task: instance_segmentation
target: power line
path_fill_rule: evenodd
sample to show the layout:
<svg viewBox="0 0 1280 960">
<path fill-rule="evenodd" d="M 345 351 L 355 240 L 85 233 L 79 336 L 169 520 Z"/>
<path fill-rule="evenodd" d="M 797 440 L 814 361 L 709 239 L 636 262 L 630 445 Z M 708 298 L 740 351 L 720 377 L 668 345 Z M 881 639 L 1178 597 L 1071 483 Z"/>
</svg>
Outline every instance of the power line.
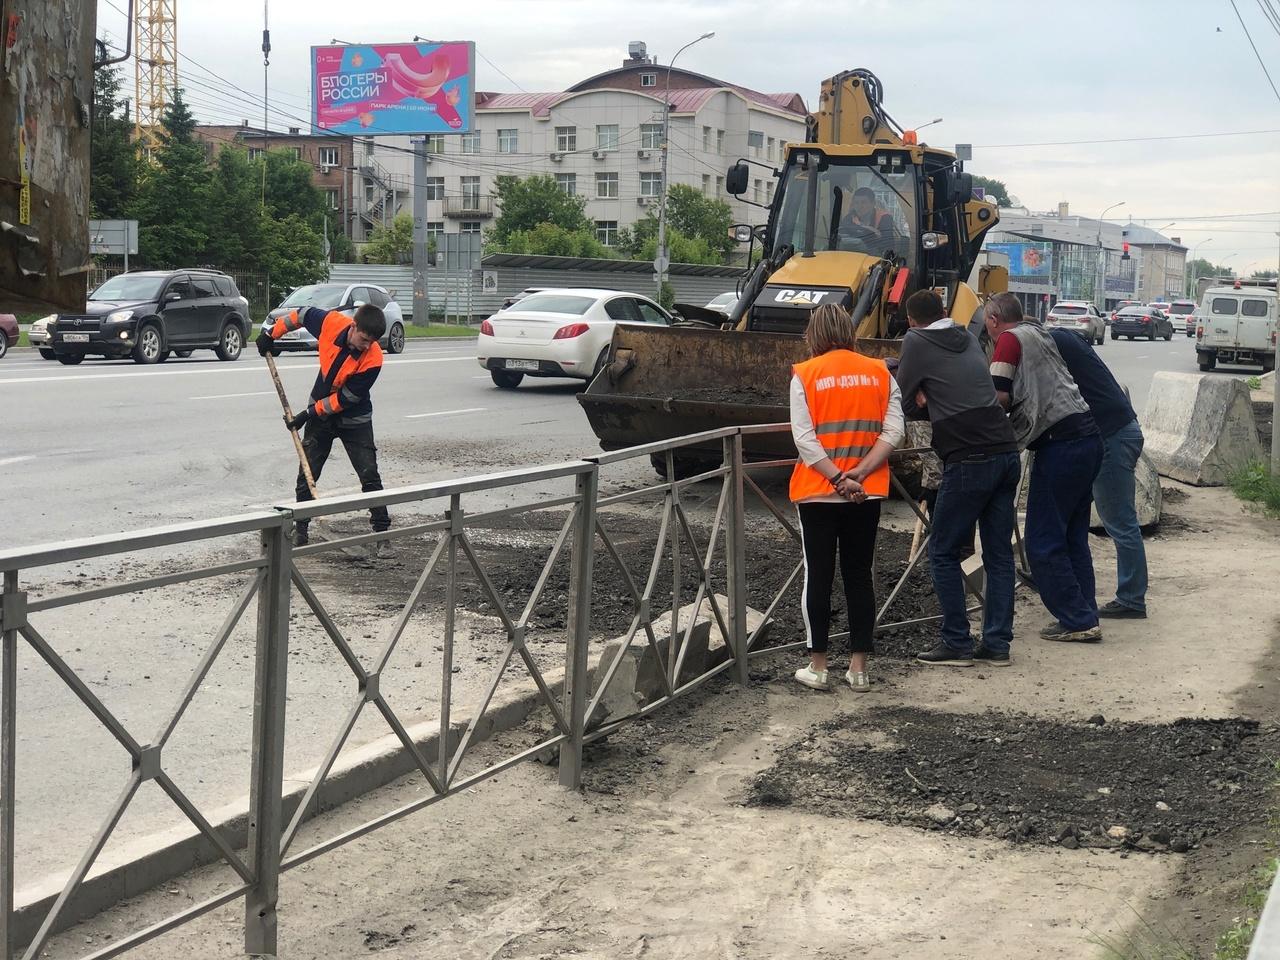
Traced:
<svg viewBox="0 0 1280 960">
<path fill-rule="evenodd" d="M 1258 62 L 1264 73 L 1278 101 L 1280 101 L 1280 90 L 1277 90 L 1276 86 L 1263 60 L 1239 11 L 1235 0 L 1230 0 L 1233 9 Z"/>
<path fill-rule="evenodd" d="M 1257 0 L 1259 6 L 1267 20 L 1279 36 L 1280 34 L 1280 14 L 1272 5 L 1271 0 Z"/>
</svg>

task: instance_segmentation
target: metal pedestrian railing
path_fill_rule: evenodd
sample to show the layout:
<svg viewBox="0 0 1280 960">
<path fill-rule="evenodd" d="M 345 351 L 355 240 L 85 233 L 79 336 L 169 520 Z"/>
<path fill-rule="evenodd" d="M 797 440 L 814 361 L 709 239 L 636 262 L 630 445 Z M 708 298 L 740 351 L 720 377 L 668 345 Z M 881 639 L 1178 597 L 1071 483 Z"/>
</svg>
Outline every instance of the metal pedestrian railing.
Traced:
<svg viewBox="0 0 1280 960">
<path fill-rule="evenodd" d="M 786 510 L 771 499 L 754 475 L 792 462 L 749 463 L 743 458 L 744 435 L 789 429 L 779 425 L 719 430 L 560 464 L 283 506 L 268 512 L 0 552 L 0 918 L 0 958 L 34 960 L 55 934 L 84 915 L 74 907 L 98 858 L 142 785 L 154 781 L 232 870 L 235 879 L 215 895 L 86 955 L 105 960 L 226 904 L 243 899 L 246 953 L 275 954 L 280 875 L 542 753 L 557 749 L 559 782 L 573 789 L 581 784 L 584 745 L 661 708 L 725 672 L 746 685 L 752 659 L 803 645 L 803 641 L 764 645 L 764 631 L 800 578 L 799 533 Z M 37 923 L 15 911 L 15 758 L 18 741 L 18 652 L 20 640 L 30 646 L 129 755 L 132 767 L 106 817 L 53 903 Z M 140 737 L 117 718 L 36 624 L 46 611 L 215 578 L 248 575 L 165 719 L 149 739 Z M 166 761 L 165 746 L 250 606 L 257 604 L 247 845 L 243 851 L 191 801 Z M 366 666 L 322 598 L 308 558 L 382 541 L 422 538 L 431 543 L 421 572 L 387 629 L 371 665 Z M 371 710 L 380 717 L 428 785 L 426 796 L 299 849 L 301 830 L 360 718 Z M 283 787 L 291 616 L 313 616 L 350 674 L 352 694 L 332 740 L 303 795 L 289 811 Z M 422 610 L 431 584 L 443 587 L 438 730 L 431 750 L 414 739 L 384 692 L 411 617 Z M 22 577 L 42 568 L 175 545 L 219 549 L 243 546 L 245 534 L 258 538 L 248 557 L 44 597 L 32 597 Z M 472 537 L 477 527 L 548 511 L 564 511 L 530 594 L 517 609 L 486 567 Z M 506 641 L 466 725 L 453 721 L 459 578 L 475 578 Z M 539 741 L 477 771 L 465 768 L 499 687 L 514 670 L 527 674 L 552 725 Z M 770 559 L 792 569 L 748 631 L 748 591 L 754 578 L 747 559 L 748 503 L 758 503 L 795 545 L 795 554 Z M 438 516 L 392 529 L 293 547 L 294 522 L 330 518 L 379 505 L 435 509 Z M 547 679 L 528 646 L 532 614 L 545 603 L 553 573 L 564 559 L 568 562 L 562 680 Z M 639 636 L 660 666 L 661 695 L 623 716 L 602 716 L 602 703 Z M 592 588 L 598 582 L 610 582 L 631 604 L 630 624 L 611 656 L 591 670 Z M 620 548 L 614 521 L 639 505 L 658 512 L 653 553 L 643 570 Z M 602 476 L 653 456 L 665 458 L 669 480 L 601 497 Z M 879 632 L 938 618 L 921 616 L 888 623 L 886 615 L 927 550 L 929 519 L 908 496 L 924 534 L 876 619 Z M 705 611 L 724 639 L 722 655 L 687 677 L 694 632 Z M 676 460 L 682 450 L 720 445 L 720 466 L 677 480 Z M 702 537 L 688 512 L 689 490 L 719 483 L 711 523 Z M 535 484 L 542 493 L 525 503 L 471 510 L 471 501 L 527 493 Z M 692 603 L 681 606 L 687 573 L 695 584 Z M 669 564 L 670 596 L 658 585 Z M 980 605 L 981 587 L 970 585 Z"/>
</svg>

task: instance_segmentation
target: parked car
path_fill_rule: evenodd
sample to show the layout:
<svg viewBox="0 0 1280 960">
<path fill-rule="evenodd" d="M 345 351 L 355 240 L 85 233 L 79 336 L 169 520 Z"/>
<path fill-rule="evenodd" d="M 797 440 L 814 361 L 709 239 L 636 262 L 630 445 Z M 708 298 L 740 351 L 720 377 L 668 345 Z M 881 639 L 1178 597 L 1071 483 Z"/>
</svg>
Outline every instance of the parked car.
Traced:
<svg viewBox="0 0 1280 960">
<path fill-rule="evenodd" d="M 1141 301 L 1128 299 L 1124 299 L 1118 301 L 1115 307 L 1110 313 L 1106 315 L 1106 321 L 1109 326 L 1114 321 L 1118 312 L 1128 306 L 1142 306 Z"/>
<path fill-rule="evenodd" d="M 1156 309 L 1167 315 L 1170 310 L 1171 302 L 1163 299 L 1158 299 L 1149 302 L 1147 305 Z"/>
<path fill-rule="evenodd" d="M 1118 312 L 1111 326 L 1111 339 L 1118 340 L 1122 335 L 1134 340 L 1139 337 L 1154 341 L 1158 336 L 1170 342 L 1173 335 L 1173 325 L 1166 314 L 1157 308 L 1148 305 L 1125 307 Z"/>
<path fill-rule="evenodd" d="M 0 314 L 0 358 L 4 357 L 10 348 L 17 344 L 19 336 L 19 331 L 16 316 L 12 314 Z"/>
<path fill-rule="evenodd" d="M 1106 322 L 1092 303 L 1080 301 L 1059 301 L 1050 310 L 1046 319 L 1046 327 L 1064 329 L 1078 334 L 1089 343 L 1100 345 L 1104 344 L 1106 332 Z"/>
<path fill-rule="evenodd" d="M 90 293 L 84 313 L 56 314 L 46 327 L 51 336 L 49 344 L 61 364 L 79 364 L 88 354 L 116 358 L 131 357 L 142 365 L 164 362 L 172 353 L 187 357 L 195 349 L 213 349 L 221 360 L 238 360 L 251 329 L 247 303 L 229 276 L 214 270 L 171 270 L 123 273 L 110 279 Z"/>
<path fill-rule="evenodd" d="M 28 342 L 38 350 L 40 356 L 46 360 L 56 360 L 56 355 L 50 344 L 52 338 L 47 326 L 56 319 L 56 315 L 50 315 L 38 319 L 31 324 L 28 329 Z"/>
<path fill-rule="evenodd" d="M 321 283 L 296 288 L 277 308 L 269 312 L 266 323 L 271 324 L 279 317 L 293 310 L 313 307 L 353 314 L 356 308 L 367 302 L 382 309 L 386 319 L 387 330 L 380 342 L 383 349 L 390 354 L 401 354 L 405 347 L 405 330 L 401 308 L 385 288 L 371 284 Z M 285 334 L 275 342 L 283 350 L 318 350 L 318 341 L 307 329 L 302 328 Z"/>
<path fill-rule="evenodd" d="M 1264 373 L 1275 370 L 1277 342 L 1277 305 L 1275 289 L 1236 281 L 1234 285 L 1207 288 L 1199 309 L 1200 319 L 1196 334 L 1197 361 L 1202 372 L 1211 370 L 1219 363 L 1259 365 Z"/>
<path fill-rule="evenodd" d="M 517 387 L 525 376 L 591 379 L 607 364 L 610 341 L 617 322 L 671 325 L 674 317 L 655 302 L 640 295 L 618 291 L 571 288 L 546 288 L 482 322 L 477 344 L 477 362 L 489 371 L 496 386 L 509 389 Z"/>
<path fill-rule="evenodd" d="M 723 314 L 727 317 L 738 301 L 738 293 L 731 291 L 719 295 L 708 302 L 705 306 L 706 309 L 710 309 Z"/>
<path fill-rule="evenodd" d="M 535 293 L 540 292 L 546 288 L 534 287 L 525 288 L 525 289 L 513 296 L 507 297 L 499 308 L 499 312 L 507 309 L 521 300 Z"/>
</svg>

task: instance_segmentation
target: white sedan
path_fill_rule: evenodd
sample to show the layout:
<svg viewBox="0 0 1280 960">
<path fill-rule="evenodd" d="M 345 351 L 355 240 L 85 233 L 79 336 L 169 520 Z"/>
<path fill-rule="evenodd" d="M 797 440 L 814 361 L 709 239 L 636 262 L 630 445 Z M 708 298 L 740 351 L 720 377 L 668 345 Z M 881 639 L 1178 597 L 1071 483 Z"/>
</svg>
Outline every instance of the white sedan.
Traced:
<svg viewBox="0 0 1280 960">
<path fill-rule="evenodd" d="M 564 377 L 590 380 L 607 364 L 609 347 L 617 322 L 670 325 L 674 318 L 655 302 L 637 294 L 607 290 L 566 288 L 540 290 L 483 322 L 477 342 L 477 363 L 489 371 L 496 386 L 509 389 L 517 387 L 524 377 Z"/>
</svg>

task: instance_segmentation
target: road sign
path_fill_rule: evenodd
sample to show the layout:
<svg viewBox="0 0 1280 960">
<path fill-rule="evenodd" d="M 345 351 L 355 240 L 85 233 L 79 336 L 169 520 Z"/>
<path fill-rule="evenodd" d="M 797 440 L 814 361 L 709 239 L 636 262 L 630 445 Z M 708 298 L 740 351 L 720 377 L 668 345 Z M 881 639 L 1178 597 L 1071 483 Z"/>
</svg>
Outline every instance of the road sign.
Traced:
<svg viewBox="0 0 1280 960">
<path fill-rule="evenodd" d="M 138 220 L 89 220 L 90 253 L 94 255 L 121 255 L 126 256 L 138 254 Z"/>
<path fill-rule="evenodd" d="M 484 270 L 482 273 L 482 287 L 485 293 L 494 293 L 497 291 L 498 279 L 497 271 L 491 270 Z"/>
<path fill-rule="evenodd" d="M 669 256 L 660 254 L 653 260 L 655 274 L 660 275 L 664 275 L 670 267 L 670 260 Z"/>
<path fill-rule="evenodd" d="M 970 161 L 972 158 L 972 144 L 956 144 L 955 151 L 957 159 L 961 161 Z"/>
</svg>

